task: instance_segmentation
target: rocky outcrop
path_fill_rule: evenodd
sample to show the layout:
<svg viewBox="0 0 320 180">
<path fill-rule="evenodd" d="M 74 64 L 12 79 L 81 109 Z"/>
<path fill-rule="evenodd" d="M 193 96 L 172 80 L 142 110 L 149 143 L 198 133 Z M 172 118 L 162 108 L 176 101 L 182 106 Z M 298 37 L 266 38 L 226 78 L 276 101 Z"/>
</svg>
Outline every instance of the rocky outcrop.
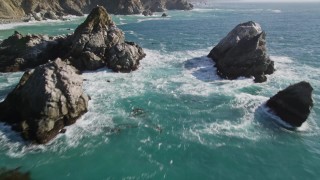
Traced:
<svg viewBox="0 0 320 180">
<path fill-rule="evenodd" d="M 290 86 L 283 90 L 278 92 L 275 96 L 271 97 L 267 102 L 266 105 L 274 111 L 276 115 L 278 115 L 281 119 L 289 124 L 294 127 L 300 127 L 307 119 L 310 113 L 310 111 L 313 106 L 312 94 L 313 88 L 308 82 L 303 81 L 296 84 Z"/>
<path fill-rule="evenodd" d="M 63 59 L 69 59 L 69 60 L 73 66 L 82 71 L 87 70 L 94 70 L 107 66 L 115 71 L 128 72 L 138 69 L 139 61 L 146 56 L 141 47 L 132 42 L 126 42 L 124 34 L 115 24 L 104 8 L 100 6 L 93 9 L 92 11 L 85 21 L 75 31 L 74 35 L 52 37 L 37 35 L 28 35 L 24 36 L 17 32 L 12 36 L 5 40 L 0 45 L 0 72 L 11 72 L 25 70 L 29 68 L 33 68 L 37 66 L 48 62 L 49 59 L 54 59 L 59 57 Z"/>
<path fill-rule="evenodd" d="M 5 122 L 13 126 L 13 129 L 19 131 L 25 139 L 40 143 L 46 143 L 56 136 L 63 127 L 72 124 L 82 115 L 87 112 L 88 102 L 89 98 L 83 91 L 82 85 L 83 81 L 82 77 L 77 73 L 76 69 L 60 59 L 54 61 L 25 72 L 17 86 L 15 88 L 0 105 L 0 120 Z"/>
<path fill-rule="evenodd" d="M 71 61 L 78 69 L 83 70 L 92 70 L 103 67 L 105 64 L 114 71 L 129 72 L 137 69 L 139 62 L 145 55 L 141 47 L 140 47 L 134 43 L 129 42 L 125 42 L 125 37 L 122 31 L 118 29 L 107 12 L 103 7 L 99 6 L 99 7 L 94 8 L 84 23 L 79 26 L 75 31 L 74 37 L 72 41 L 71 52 L 70 50 Z"/>
<path fill-rule="evenodd" d="M 0 72 L 11 72 L 20 71 L 24 70 L 28 68 L 32 68 L 45 63 L 50 59 L 58 57 L 61 52 L 56 53 L 55 46 L 59 45 L 59 47 L 63 45 L 62 41 L 67 38 L 65 36 L 61 36 L 51 37 L 44 35 L 28 35 L 24 36 L 18 32 L 14 32 L 14 34 L 7 39 L 4 40 L 0 45 Z"/>
<path fill-rule="evenodd" d="M 262 30 L 259 24 L 250 21 L 238 25 L 224 38 L 212 49 L 208 56 L 214 60 L 216 64 L 214 65 L 217 67 L 218 73 L 221 77 L 228 79 L 235 79 L 241 76 L 248 77 L 252 76 L 255 78 L 255 82 L 263 82 L 267 80 L 265 74 L 272 74 L 274 71 L 274 62 L 270 60 L 270 59 L 267 53 L 266 42 L 265 38 L 266 34 Z"/>
</svg>

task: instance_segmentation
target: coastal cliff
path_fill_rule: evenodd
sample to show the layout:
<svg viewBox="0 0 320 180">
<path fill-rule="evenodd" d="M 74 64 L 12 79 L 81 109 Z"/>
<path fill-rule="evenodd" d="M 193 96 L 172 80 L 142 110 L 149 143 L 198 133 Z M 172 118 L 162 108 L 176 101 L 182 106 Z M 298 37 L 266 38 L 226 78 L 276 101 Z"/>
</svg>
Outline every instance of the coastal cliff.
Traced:
<svg viewBox="0 0 320 180">
<path fill-rule="evenodd" d="M 0 19 L 23 19 L 27 21 L 32 20 L 53 19 L 60 18 L 64 15 L 75 15 L 80 16 L 89 13 L 92 9 L 98 5 L 104 6 L 109 13 L 114 14 L 121 14 L 125 15 L 136 14 L 141 14 L 145 10 L 149 10 L 153 12 L 161 12 L 167 9 L 172 10 L 176 9 L 179 10 L 189 10 L 193 8 L 192 4 L 188 3 L 187 0 L 120 0 L 116 1 L 112 0 L 49 0 L 2 0 L 0 3 Z"/>
</svg>

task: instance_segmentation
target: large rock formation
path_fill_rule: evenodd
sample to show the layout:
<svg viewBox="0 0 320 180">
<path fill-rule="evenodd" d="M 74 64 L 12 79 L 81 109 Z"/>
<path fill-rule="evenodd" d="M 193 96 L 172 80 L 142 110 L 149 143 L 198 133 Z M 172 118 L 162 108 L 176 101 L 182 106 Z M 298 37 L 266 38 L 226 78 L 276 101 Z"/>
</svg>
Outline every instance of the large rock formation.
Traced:
<svg viewBox="0 0 320 180">
<path fill-rule="evenodd" d="M 83 70 L 87 69 L 92 70 L 103 67 L 106 62 L 107 66 L 115 71 L 129 72 L 137 69 L 139 62 L 145 55 L 141 47 L 131 42 L 125 42 L 125 38 L 123 32 L 119 29 L 116 26 L 107 12 L 103 7 L 99 6 L 99 7 L 94 8 L 84 23 L 81 24 L 75 31 L 70 53 L 71 61 L 78 69 Z"/>
<path fill-rule="evenodd" d="M 294 127 L 300 127 L 304 121 L 305 122 L 309 115 L 310 111 L 313 106 L 312 94 L 313 88 L 308 82 L 303 81 L 296 84 L 290 86 L 283 90 L 278 92 L 275 96 L 271 97 L 267 102 L 266 105 L 274 111 L 276 115 L 277 115 L 284 121 L 288 123 Z"/>
<path fill-rule="evenodd" d="M 0 19 L 17 19 L 21 18 L 25 16 L 25 21 L 32 20 L 37 20 L 62 18 L 63 15 L 76 15 L 80 16 L 86 14 L 90 12 L 92 8 L 96 7 L 98 5 L 102 5 L 107 9 L 109 13 L 116 14 L 122 14 L 126 15 L 131 14 L 139 14 L 146 10 L 150 10 L 153 12 L 161 12 L 167 9 L 171 10 L 175 9 L 184 10 L 189 10 L 193 8 L 193 6 L 185 0 L 0 0 Z"/>
<path fill-rule="evenodd" d="M 267 80 L 265 74 L 272 74 L 274 71 L 274 62 L 270 60 L 269 56 L 267 54 L 265 35 L 265 32 L 263 32 L 259 24 L 251 21 L 237 25 L 225 38 L 224 38 L 212 49 L 208 56 L 215 61 L 218 72 L 218 74 L 224 78 L 229 79 L 235 79 L 241 76 L 248 77 L 252 76 L 255 77 L 255 82 L 263 82 Z"/>
<path fill-rule="evenodd" d="M 62 41 L 67 38 L 64 36 L 49 37 L 45 35 L 28 35 L 24 36 L 18 32 L 14 32 L 14 34 L 7 39 L 4 40 L 0 45 L 0 72 L 11 72 L 24 70 L 28 68 L 32 68 L 45 63 L 51 58 L 55 58 L 54 56 L 58 57 L 58 56 L 62 51 L 58 53 L 54 47 L 58 45 L 63 46 Z"/>
<path fill-rule="evenodd" d="M 41 64 L 45 63 L 50 59 L 54 59 L 59 57 L 63 59 L 69 59 L 72 64 L 79 70 L 95 70 L 102 67 L 107 66 L 115 71 L 129 72 L 138 68 L 139 62 L 145 55 L 141 47 L 134 43 L 125 41 L 125 37 L 122 31 L 118 29 L 107 12 L 103 7 L 100 6 L 93 9 L 92 11 L 85 21 L 75 31 L 74 35 L 52 37 L 37 35 L 30 35 L 24 36 L 17 32 L 12 36 L 5 40 L 0 45 L 0 72 L 6 72 L 21 71 L 29 68 L 33 68 Z"/>
<path fill-rule="evenodd" d="M 22 135 L 25 139 L 40 143 L 46 143 L 56 136 L 63 127 L 72 124 L 82 115 L 87 112 L 87 109 L 89 97 L 83 92 L 82 86 L 83 80 L 81 76 L 77 73 L 76 69 L 60 59 L 54 61 L 25 72 L 20 81 L 13 91 L 9 93 L 5 100 L 0 105 L 0 120 L 12 125 L 14 129 L 22 133 Z"/>
</svg>

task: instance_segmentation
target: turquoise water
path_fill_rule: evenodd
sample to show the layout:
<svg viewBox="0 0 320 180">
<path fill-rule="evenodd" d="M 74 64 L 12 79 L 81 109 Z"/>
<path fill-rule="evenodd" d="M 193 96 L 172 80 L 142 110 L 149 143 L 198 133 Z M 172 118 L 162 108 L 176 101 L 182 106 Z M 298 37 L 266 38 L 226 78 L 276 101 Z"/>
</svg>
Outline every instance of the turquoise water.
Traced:
<svg viewBox="0 0 320 180">
<path fill-rule="evenodd" d="M 4 125 L 0 125 L 0 167 L 14 168 L 19 166 L 25 171 L 30 171 L 32 179 L 254 179 L 319 179 L 320 155 L 320 90 L 320 47 L 319 43 L 320 13 L 320 4 L 218 4 L 210 8 L 197 8 L 192 11 L 168 11 L 169 18 L 160 18 L 161 13 L 153 17 L 133 16 L 113 16 L 114 20 L 125 33 L 128 40 L 137 42 L 144 48 L 147 55 L 138 70 L 129 74 L 114 73 L 106 69 L 84 73 L 84 89 L 92 98 L 89 104 L 89 112 L 67 129 L 66 134 L 61 135 L 46 145 L 25 145 L 17 135 Z M 214 45 L 238 24 L 252 19 L 259 23 L 267 33 L 267 45 L 277 70 L 273 75 L 269 75 L 266 83 L 254 84 L 252 79 L 241 78 L 233 81 L 223 80 L 217 76 L 211 60 L 205 57 Z M 303 80 L 309 81 L 315 89 L 313 96 L 315 105 L 306 123 L 296 131 L 285 130 L 275 123 L 275 117 L 267 112 L 263 105 L 268 98 L 289 85 Z M 71 32 L 66 28 L 75 29 L 85 18 L 80 18 L 65 22 L 48 22 L 34 25 L 10 27 L 0 24 L 0 39 L 4 39 L 13 33 L 13 29 L 26 33 L 43 33 L 54 35 Z M 4 99 L 6 95 L 20 79 L 22 73 L 0 74 L 0 99 Z M 114 133 L 113 128 L 121 129 Z"/>
</svg>

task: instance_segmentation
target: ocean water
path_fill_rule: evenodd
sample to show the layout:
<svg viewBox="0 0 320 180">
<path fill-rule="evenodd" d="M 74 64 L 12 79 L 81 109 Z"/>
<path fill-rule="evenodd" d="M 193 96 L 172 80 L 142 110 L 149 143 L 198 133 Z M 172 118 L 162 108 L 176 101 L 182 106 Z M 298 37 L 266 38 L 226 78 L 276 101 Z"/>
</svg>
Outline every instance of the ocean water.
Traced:
<svg viewBox="0 0 320 180">
<path fill-rule="evenodd" d="M 136 42 L 143 47 L 147 55 L 141 62 L 140 68 L 136 71 L 128 74 L 114 73 L 107 69 L 84 73 L 84 89 L 92 98 L 89 104 L 89 111 L 73 125 L 68 127 L 66 134 L 62 134 L 46 145 L 29 145 L 24 143 L 18 135 L 7 126 L 0 124 L 0 167 L 13 168 L 20 167 L 24 171 L 30 171 L 32 179 L 126 179 L 270 179 L 319 179 L 320 155 L 320 46 L 319 42 L 320 16 L 320 3 L 270 4 L 257 3 L 229 4 L 215 4 L 210 7 L 198 7 L 191 11 L 168 11 L 169 17 L 161 18 L 160 12 L 151 17 L 136 16 L 113 16 L 114 20 L 125 33 L 127 40 Z M 241 78 L 231 81 L 219 78 L 211 60 L 206 57 L 210 50 L 236 25 L 251 20 L 258 22 L 267 33 L 267 44 L 269 52 L 277 70 L 274 74 L 268 76 L 268 82 L 256 85 L 251 78 Z M 276 124 L 277 117 L 269 113 L 264 104 L 268 98 L 289 85 L 304 80 L 310 82 L 314 88 L 314 106 L 306 123 L 296 131 L 289 131 Z M 25 33 L 40 33 L 52 35 L 71 33 L 67 28 L 75 29 L 85 18 L 74 18 L 65 22 L 47 22 L 26 24 L 0 25 L 0 39 L 8 38 L 15 30 Z M 19 81 L 22 73 L 0 73 L 0 100 L 3 100 Z"/>
</svg>

